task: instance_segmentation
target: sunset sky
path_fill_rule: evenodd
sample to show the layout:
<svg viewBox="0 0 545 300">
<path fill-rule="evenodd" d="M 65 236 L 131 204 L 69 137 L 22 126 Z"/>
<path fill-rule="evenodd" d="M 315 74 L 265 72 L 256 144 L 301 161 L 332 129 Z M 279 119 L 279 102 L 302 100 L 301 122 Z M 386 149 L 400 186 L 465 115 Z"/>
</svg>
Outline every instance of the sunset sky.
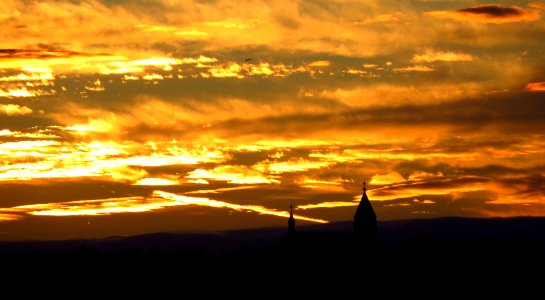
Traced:
<svg viewBox="0 0 545 300">
<path fill-rule="evenodd" d="M 199 231 L 276 226 L 286 226 L 290 203 L 296 206 L 297 225 L 352 220 L 366 179 L 369 197 L 380 220 L 451 216 L 496 217 L 545 214 L 545 20 L 545 4 L 531 1 L 377 0 L 294 1 L 160 0 L 21 1 L 7 0 L 0 7 L 0 240 L 86 238 L 164 231 Z"/>
</svg>

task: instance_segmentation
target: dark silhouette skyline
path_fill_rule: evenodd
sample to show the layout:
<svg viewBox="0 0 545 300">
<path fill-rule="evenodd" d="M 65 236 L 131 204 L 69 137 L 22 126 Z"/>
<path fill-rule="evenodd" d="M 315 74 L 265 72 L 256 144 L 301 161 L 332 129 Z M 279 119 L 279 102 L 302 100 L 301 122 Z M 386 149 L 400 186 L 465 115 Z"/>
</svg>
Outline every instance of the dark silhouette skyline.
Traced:
<svg viewBox="0 0 545 300">
<path fill-rule="evenodd" d="M 345 248 L 348 245 L 364 246 L 371 247 L 375 245 L 377 241 L 377 225 L 376 214 L 367 195 L 366 181 L 364 179 L 362 197 L 354 215 L 352 234 L 347 235 L 348 231 L 328 232 L 310 232 L 297 233 L 295 227 L 295 220 L 293 216 L 293 204 L 290 205 L 290 216 L 288 220 L 288 231 L 287 240 L 289 244 L 294 245 L 300 248 L 307 248 L 316 246 L 322 243 L 329 244 L 325 247 L 331 247 L 331 245 L 344 245 Z"/>
</svg>

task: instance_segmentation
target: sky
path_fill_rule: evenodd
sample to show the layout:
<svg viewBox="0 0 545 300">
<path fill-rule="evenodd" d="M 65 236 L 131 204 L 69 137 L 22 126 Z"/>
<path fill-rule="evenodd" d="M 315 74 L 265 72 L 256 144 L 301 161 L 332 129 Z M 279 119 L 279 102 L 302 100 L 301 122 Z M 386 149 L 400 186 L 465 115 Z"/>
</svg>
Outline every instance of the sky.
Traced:
<svg viewBox="0 0 545 300">
<path fill-rule="evenodd" d="M 163 231 L 211 231 L 287 225 L 290 204 L 294 205 L 298 225 L 352 220 L 364 182 L 379 221 L 450 216 L 497 217 L 545 215 L 545 58 L 545 3 L 524 1 L 422 0 L 297 0 L 293 1 L 159 0 L 22 1 L 6 0 L 0 10 L 0 240 L 92 238 Z"/>
</svg>

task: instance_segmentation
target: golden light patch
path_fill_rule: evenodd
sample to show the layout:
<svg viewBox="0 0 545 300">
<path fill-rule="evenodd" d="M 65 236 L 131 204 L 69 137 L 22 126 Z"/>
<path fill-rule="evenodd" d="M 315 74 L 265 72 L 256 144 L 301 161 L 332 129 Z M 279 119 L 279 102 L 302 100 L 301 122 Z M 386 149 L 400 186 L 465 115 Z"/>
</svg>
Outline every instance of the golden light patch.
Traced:
<svg viewBox="0 0 545 300">
<path fill-rule="evenodd" d="M 143 178 L 139 180 L 133 185 L 141 185 L 158 186 L 173 185 L 177 185 L 180 183 L 178 182 L 173 180 L 162 178 Z"/>
<path fill-rule="evenodd" d="M 0 104 L 0 113 L 2 113 L 9 116 L 16 115 L 25 115 L 30 114 L 34 111 L 26 106 L 22 106 L 13 104 Z"/>
<path fill-rule="evenodd" d="M 528 83 L 525 88 L 526 91 L 535 92 L 541 92 L 545 91 L 545 82 L 535 82 L 531 83 Z"/>
<path fill-rule="evenodd" d="M 382 174 L 377 174 L 373 176 L 369 182 L 369 184 L 378 185 L 384 185 L 398 183 L 406 181 L 406 179 L 402 177 L 399 173 L 393 171 L 386 174 L 380 175 Z"/>
<path fill-rule="evenodd" d="M 306 210 L 310 209 L 327 208 L 348 207 L 354 206 L 358 206 L 359 204 L 359 199 L 358 201 L 354 201 L 350 202 L 346 201 L 347 202 L 334 202 L 336 201 L 328 202 L 324 202 L 315 204 L 301 205 L 297 206 L 297 209 Z"/>
<path fill-rule="evenodd" d="M 318 61 L 314 61 L 308 64 L 307 66 L 310 67 L 327 67 L 331 66 L 331 62 L 327 60 L 320 60 Z"/>
<path fill-rule="evenodd" d="M 426 49 L 424 53 L 419 54 L 415 54 L 412 59 L 413 62 L 418 63 L 428 63 L 438 61 L 453 62 L 468 61 L 472 61 L 476 58 L 469 54 L 465 53 L 449 51 L 436 51 L 432 49 Z"/>
<path fill-rule="evenodd" d="M 395 68 L 394 71 L 399 72 L 431 72 L 435 70 L 434 68 L 424 65 L 412 65 L 414 66 L 409 66 L 405 67 Z"/>
</svg>

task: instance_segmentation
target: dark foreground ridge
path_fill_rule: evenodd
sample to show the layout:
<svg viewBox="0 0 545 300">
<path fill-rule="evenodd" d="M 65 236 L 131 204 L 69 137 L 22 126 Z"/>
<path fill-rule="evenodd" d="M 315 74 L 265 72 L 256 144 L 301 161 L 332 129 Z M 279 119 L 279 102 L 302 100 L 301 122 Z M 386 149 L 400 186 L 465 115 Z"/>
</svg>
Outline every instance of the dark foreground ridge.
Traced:
<svg viewBox="0 0 545 300">
<path fill-rule="evenodd" d="M 484 260 L 501 256 L 503 263 L 528 258 L 534 255 L 538 258 L 545 257 L 545 218 L 537 217 L 497 218 L 486 219 L 450 217 L 448 218 L 403 220 L 378 222 L 378 236 L 375 246 L 355 246 L 348 241 L 352 240 L 352 222 L 344 222 L 315 225 L 297 226 L 297 233 L 311 238 L 303 238 L 300 246 L 292 246 L 289 241 L 286 228 L 266 228 L 207 233 L 156 233 L 134 236 L 87 240 L 0 242 L 0 255 L 6 263 L 16 264 L 36 260 L 45 264 L 48 260 L 89 262 L 90 261 L 113 260 L 121 262 L 136 259 L 140 262 L 166 259 L 191 264 L 200 260 L 214 260 L 218 261 L 243 260 L 250 257 L 266 261 L 282 260 L 287 256 L 300 262 L 311 261 L 319 257 L 321 264 L 346 259 L 357 261 L 359 254 L 364 253 L 384 258 L 393 255 L 388 259 L 418 257 L 424 264 L 427 258 L 441 257 L 445 258 L 452 254 L 454 259 L 462 257 L 471 259 L 481 255 Z M 338 244 L 330 242 L 335 240 L 340 241 Z M 336 256 L 342 253 L 342 257 Z M 344 236 L 346 241 L 342 242 Z"/>
<path fill-rule="evenodd" d="M 286 242 L 287 231 L 285 227 L 250 229 L 217 232 L 189 233 L 154 233 L 132 236 L 118 236 L 101 239 L 88 239 L 41 241 L 0 242 L 0 252 L 1 256 L 49 255 L 53 256 L 79 252 L 93 252 L 105 255 L 114 255 L 121 252 L 137 252 L 141 255 L 166 254 L 189 250 L 211 256 L 233 255 L 241 251 L 250 250 L 260 251 L 268 249 L 278 250 L 289 247 Z M 455 247 L 481 247 L 501 245 L 496 251 L 501 252 L 508 248 L 512 249 L 523 248 L 527 246 L 545 246 L 545 217 L 480 218 L 446 217 L 446 218 L 378 221 L 378 239 L 373 251 L 378 252 L 401 248 L 410 249 L 422 247 L 450 248 Z M 296 230 L 301 234 L 316 235 L 351 235 L 353 222 L 338 222 L 325 224 L 299 225 Z M 336 248 L 340 245 L 325 245 L 313 250 L 317 252 L 324 248 Z"/>
</svg>

